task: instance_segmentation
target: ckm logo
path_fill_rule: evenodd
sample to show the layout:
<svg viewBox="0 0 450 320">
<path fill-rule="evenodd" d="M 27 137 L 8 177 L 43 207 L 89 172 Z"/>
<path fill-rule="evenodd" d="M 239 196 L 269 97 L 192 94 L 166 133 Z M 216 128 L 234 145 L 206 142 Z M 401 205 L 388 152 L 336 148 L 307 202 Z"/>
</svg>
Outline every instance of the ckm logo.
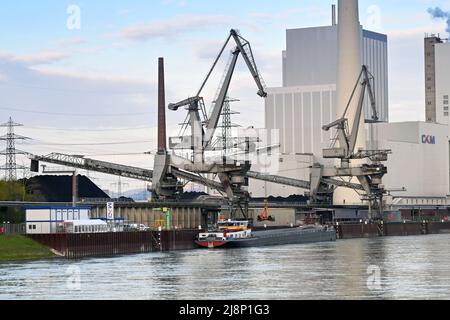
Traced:
<svg viewBox="0 0 450 320">
<path fill-rule="evenodd" d="M 435 136 L 427 135 L 422 135 L 422 144 L 436 145 L 434 144 L 436 144 L 436 140 Z"/>
</svg>

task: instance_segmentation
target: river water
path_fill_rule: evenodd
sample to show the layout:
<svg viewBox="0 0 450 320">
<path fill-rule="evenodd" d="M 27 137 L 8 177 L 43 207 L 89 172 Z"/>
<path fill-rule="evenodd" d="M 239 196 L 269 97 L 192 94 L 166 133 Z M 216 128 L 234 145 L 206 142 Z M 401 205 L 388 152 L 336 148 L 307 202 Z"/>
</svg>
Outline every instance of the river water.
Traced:
<svg viewBox="0 0 450 320">
<path fill-rule="evenodd" d="M 262 299 L 266 300 L 305 299 L 450 299 L 450 235 L 433 235 L 428 236 L 346 240 L 329 243 L 229 250 L 201 250 L 146 254 L 109 258 L 97 258 L 75 261 L 61 259 L 46 261 L 0 264 L 0 299 L 71 299 L 82 300 L 99 299 L 103 300 L 116 299 L 124 300 L 133 299 L 162 300 L 177 299 L 188 300 L 205 299 L 211 300 L 222 299 Z"/>
</svg>

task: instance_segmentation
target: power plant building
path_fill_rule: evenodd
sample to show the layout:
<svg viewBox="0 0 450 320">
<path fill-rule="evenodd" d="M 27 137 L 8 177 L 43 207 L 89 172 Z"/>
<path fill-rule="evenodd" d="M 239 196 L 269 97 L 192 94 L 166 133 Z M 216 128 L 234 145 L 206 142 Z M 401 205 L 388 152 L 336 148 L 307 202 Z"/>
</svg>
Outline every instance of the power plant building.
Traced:
<svg viewBox="0 0 450 320">
<path fill-rule="evenodd" d="M 383 179 L 383 183 L 391 194 L 396 201 L 401 201 L 407 205 L 444 205 L 450 188 L 449 181 L 449 160 L 448 129 L 447 125 L 424 122 L 400 122 L 398 123 L 383 123 L 373 124 L 368 149 L 374 149 L 393 150 L 386 163 L 389 172 Z M 405 187 L 405 191 L 400 190 Z"/>
<path fill-rule="evenodd" d="M 362 49 L 362 60 L 374 77 L 377 108 L 380 123 L 366 123 L 366 149 L 371 150 L 380 149 L 393 150 L 386 163 L 389 172 L 382 181 L 388 193 L 387 200 L 390 204 L 410 206 L 434 206 L 447 204 L 450 191 L 449 144 L 449 110 L 450 80 L 450 44 L 441 42 L 433 44 L 433 69 L 435 69 L 435 87 L 431 88 L 435 92 L 436 120 L 430 121 L 427 106 L 427 122 L 389 123 L 387 36 L 366 30 L 361 27 Z M 333 26 L 287 30 L 287 45 L 282 57 L 283 61 L 283 88 L 269 88 L 265 108 L 267 129 L 278 131 L 281 148 L 279 154 L 273 156 L 279 163 L 279 170 L 266 173 L 304 180 L 309 180 L 310 168 L 315 162 L 327 166 L 334 166 L 334 160 L 323 160 L 322 150 L 331 146 L 335 133 L 322 131 L 322 127 L 336 120 L 336 87 L 338 72 L 338 30 L 333 18 Z M 262 182 L 251 181 L 250 192 L 254 197 L 275 196 L 288 196 L 294 194 L 302 194 L 308 190 Z M 365 119 L 371 120 L 371 108 L 366 97 L 365 108 Z M 256 165 L 253 170 L 260 169 Z"/>
<path fill-rule="evenodd" d="M 435 55 L 436 69 L 435 73 L 436 83 L 436 122 L 443 124 L 450 124 L 449 118 L 450 76 L 450 43 L 441 43 L 435 45 Z"/>
<path fill-rule="evenodd" d="M 336 25 L 330 26 L 295 29 L 291 29 L 286 31 L 287 49 L 283 53 L 283 88 L 293 88 L 303 86 L 335 86 L 337 82 L 338 53 L 338 29 Z M 376 98 L 379 117 L 382 122 L 389 122 L 388 91 L 388 47 L 386 35 L 362 29 L 361 26 L 362 50 L 363 54 L 362 59 L 363 63 L 368 66 L 370 72 L 374 75 L 375 79 Z M 369 102 L 365 101 L 365 117 L 370 120 L 371 112 Z"/>
<path fill-rule="evenodd" d="M 335 120 L 336 108 L 336 90 L 338 62 L 338 27 L 333 22 L 332 26 L 317 27 L 287 30 L 287 48 L 283 53 L 283 88 L 269 88 L 266 103 L 266 129 L 271 130 L 279 130 L 283 154 L 298 154 L 311 153 L 317 155 L 321 154 L 323 148 L 328 147 L 332 138 L 331 133 L 322 133 L 322 126 Z M 380 121 L 389 122 L 388 89 L 388 67 L 387 36 L 385 35 L 365 30 L 361 28 L 363 61 L 369 68 L 375 79 L 375 87 L 377 103 L 377 111 Z M 369 103 L 366 99 L 364 109 L 365 119 L 371 119 L 371 109 Z"/>
</svg>

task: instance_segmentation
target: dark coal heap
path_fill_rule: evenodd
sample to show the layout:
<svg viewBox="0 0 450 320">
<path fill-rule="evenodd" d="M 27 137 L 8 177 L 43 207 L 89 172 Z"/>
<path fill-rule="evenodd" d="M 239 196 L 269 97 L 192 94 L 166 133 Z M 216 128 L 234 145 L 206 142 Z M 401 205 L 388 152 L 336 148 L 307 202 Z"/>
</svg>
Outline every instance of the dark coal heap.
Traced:
<svg viewBox="0 0 450 320">
<path fill-rule="evenodd" d="M 72 202 L 72 176 L 37 176 L 30 179 L 26 182 L 26 187 L 27 193 L 33 195 L 38 201 L 49 202 Z M 78 175 L 78 198 L 86 198 L 109 199 L 110 197 L 88 178 L 85 176 Z"/>
<path fill-rule="evenodd" d="M 286 203 L 304 203 L 306 204 L 309 199 L 308 197 L 301 195 L 292 195 L 288 197 L 275 197 L 271 196 L 267 198 L 267 199 L 269 203 L 273 202 Z M 251 201 L 254 202 L 264 202 L 265 199 L 266 201 L 266 198 L 252 198 Z"/>
</svg>

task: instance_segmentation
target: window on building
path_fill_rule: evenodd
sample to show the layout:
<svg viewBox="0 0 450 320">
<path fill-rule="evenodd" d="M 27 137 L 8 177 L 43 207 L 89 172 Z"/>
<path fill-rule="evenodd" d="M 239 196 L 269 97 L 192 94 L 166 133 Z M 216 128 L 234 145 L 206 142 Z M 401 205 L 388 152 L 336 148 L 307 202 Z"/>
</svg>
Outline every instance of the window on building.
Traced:
<svg viewBox="0 0 450 320">
<path fill-rule="evenodd" d="M 449 100 L 449 95 L 444 95 L 443 99 L 444 97 L 444 100 Z"/>
<path fill-rule="evenodd" d="M 449 100 L 444 100 L 443 103 L 445 105 L 449 105 Z"/>
<path fill-rule="evenodd" d="M 33 225 L 33 230 L 36 230 L 36 225 Z"/>
<path fill-rule="evenodd" d="M 447 117 L 449 116 L 449 112 L 444 112 L 444 116 Z"/>
</svg>

